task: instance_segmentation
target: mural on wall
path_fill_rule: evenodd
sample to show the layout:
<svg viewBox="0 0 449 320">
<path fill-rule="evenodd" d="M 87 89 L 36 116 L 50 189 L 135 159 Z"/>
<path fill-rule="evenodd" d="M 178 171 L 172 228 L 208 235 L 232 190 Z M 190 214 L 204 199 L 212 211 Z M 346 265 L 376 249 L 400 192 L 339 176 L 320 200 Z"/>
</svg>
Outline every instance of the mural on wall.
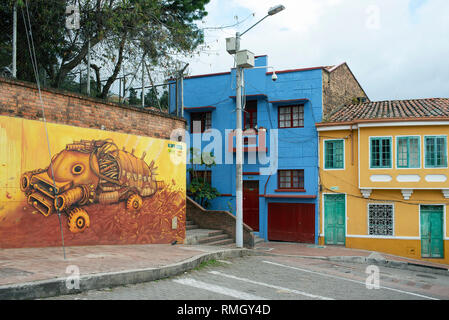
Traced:
<svg viewBox="0 0 449 320">
<path fill-rule="evenodd" d="M 153 160 L 149 166 L 144 162 L 145 152 L 139 160 L 134 154 L 118 149 L 117 145 L 111 140 L 93 140 L 91 141 L 82 141 L 67 145 L 66 149 L 55 155 L 50 165 L 46 168 L 27 172 L 22 175 L 20 182 L 20 187 L 27 197 L 29 203 L 42 214 L 46 217 L 57 211 L 65 213 L 68 217 L 68 225 L 71 232 L 75 233 L 84 231 L 90 224 L 90 220 L 86 210 L 82 207 L 95 202 L 106 204 L 127 200 L 126 208 L 130 210 L 139 210 L 142 206 L 142 198 L 154 195 L 158 189 L 162 189 L 163 182 L 155 180 L 156 168 Z"/>
<path fill-rule="evenodd" d="M 158 243 L 182 242 L 185 235 L 185 165 L 182 161 L 172 162 L 173 148 L 177 151 L 174 156 L 185 157 L 185 147 L 182 143 L 119 133 L 54 124 L 47 124 L 52 156 L 51 161 L 48 153 L 45 129 L 43 122 L 0 116 L 0 190 L 4 192 L 0 196 L 0 247 L 27 247 L 60 245 L 59 214 L 63 220 L 63 230 L 67 245 Z"/>
</svg>

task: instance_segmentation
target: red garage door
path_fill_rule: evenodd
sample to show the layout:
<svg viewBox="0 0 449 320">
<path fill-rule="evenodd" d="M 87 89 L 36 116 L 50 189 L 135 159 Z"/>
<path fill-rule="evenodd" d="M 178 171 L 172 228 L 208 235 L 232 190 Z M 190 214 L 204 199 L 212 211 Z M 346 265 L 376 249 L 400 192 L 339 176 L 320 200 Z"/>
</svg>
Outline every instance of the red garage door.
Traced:
<svg viewBox="0 0 449 320">
<path fill-rule="evenodd" d="M 268 240 L 287 241 L 292 242 L 315 243 L 315 204 L 270 203 L 268 203 Z"/>
</svg>

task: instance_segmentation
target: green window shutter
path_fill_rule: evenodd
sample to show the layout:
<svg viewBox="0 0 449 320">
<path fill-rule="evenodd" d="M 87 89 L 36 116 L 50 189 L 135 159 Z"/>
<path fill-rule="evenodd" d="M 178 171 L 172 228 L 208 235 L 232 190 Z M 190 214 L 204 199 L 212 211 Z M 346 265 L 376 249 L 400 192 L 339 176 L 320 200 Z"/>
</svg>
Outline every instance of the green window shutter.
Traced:
<svg viewBox="0 0 449 320">
<path fill-rule="evenodd" d="M 420 168 L 420 137 L 397 137 L 397 168 Z"/>
<path fill-rule="evenodd" d="M 330 141 L 325 141 L 325 169 L 343 169 L 344 167 L 344 141 L 342 140 L 328 140 Z"/>
<path fill-rule="evenodd" d="M 427 168 L 436 168 L 447 167 L 447 137 L 439 136 L 425 136 L 425 164 Z"/>
<path fill-rule="evenodd" d="M 370 164 L 371 168 L 392 168 L 392 138 L 370 138 L 370 148 L 371 162 Z"/>
</svg>

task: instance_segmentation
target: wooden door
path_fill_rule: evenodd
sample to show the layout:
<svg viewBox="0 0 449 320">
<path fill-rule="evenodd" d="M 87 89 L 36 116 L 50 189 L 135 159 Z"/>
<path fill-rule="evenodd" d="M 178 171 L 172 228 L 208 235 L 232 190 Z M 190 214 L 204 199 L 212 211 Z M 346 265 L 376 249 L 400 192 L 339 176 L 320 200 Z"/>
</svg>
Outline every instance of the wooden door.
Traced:
<svg viewBox="0 0 449 320">
<path fill-rule="evenodd" d="M 259 231 L 259 181 L 243 181 L 243 219 L 244 223 L 251 227 L 255 231 Z"/>
<path fill-rule="evenodd" d="M 324 195 L 324 207 L 325 239 L 325 244 L 330 245 L 345 245 L 345 226 L 346 228 L 345 219 L 345 195 L 334 194 L 336 195 Z"/>
<path fill-rule="evenodd" d="M 443 206 L 429 206 L 421 206 L 421 254 L 423 258 L 444 258 L 443 219 L 443 213 L 444 211 Z"/>
</svg>

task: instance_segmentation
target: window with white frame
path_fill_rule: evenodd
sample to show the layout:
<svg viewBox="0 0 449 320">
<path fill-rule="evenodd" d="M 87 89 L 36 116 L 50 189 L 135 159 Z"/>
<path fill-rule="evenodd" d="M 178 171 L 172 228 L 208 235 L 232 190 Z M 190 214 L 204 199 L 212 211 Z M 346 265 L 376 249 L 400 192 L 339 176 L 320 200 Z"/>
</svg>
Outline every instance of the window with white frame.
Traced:
<svg viewBox="0 0 449 320">
<path fill-rule="evenodd" d="M 447 136 L 424 136 L 425 146 L 425 164 L 426 168 L 443 168 L 447 167 L 448 160 L 447 157 Z"/>
<path fill-rule="evenodd" d="M 392 169 L 392 137 L 370 137 L 370 158 L 371 160 L 370 167 L 376 169 L 384 168 Z"/>
<path fill-rule="evenodd" d="M 368 227 L 369 235 L 382 236 L 393 236 L 394 222 L 394 208 L 393 204 L 368 204 Z"/>
<path fill-rule="evenodd" d="M 420 168 L 420 137 L 414 136 L 409 136 L 407 137 L 397 137 L 397 168 Z"/>
<path fill-rule="evenodd" d="M 324 157 L 325 161 L 324 166 L 325 169 L 344 169 L 344 140 L 328 140 L 324 142 Z"/>
</svg>

